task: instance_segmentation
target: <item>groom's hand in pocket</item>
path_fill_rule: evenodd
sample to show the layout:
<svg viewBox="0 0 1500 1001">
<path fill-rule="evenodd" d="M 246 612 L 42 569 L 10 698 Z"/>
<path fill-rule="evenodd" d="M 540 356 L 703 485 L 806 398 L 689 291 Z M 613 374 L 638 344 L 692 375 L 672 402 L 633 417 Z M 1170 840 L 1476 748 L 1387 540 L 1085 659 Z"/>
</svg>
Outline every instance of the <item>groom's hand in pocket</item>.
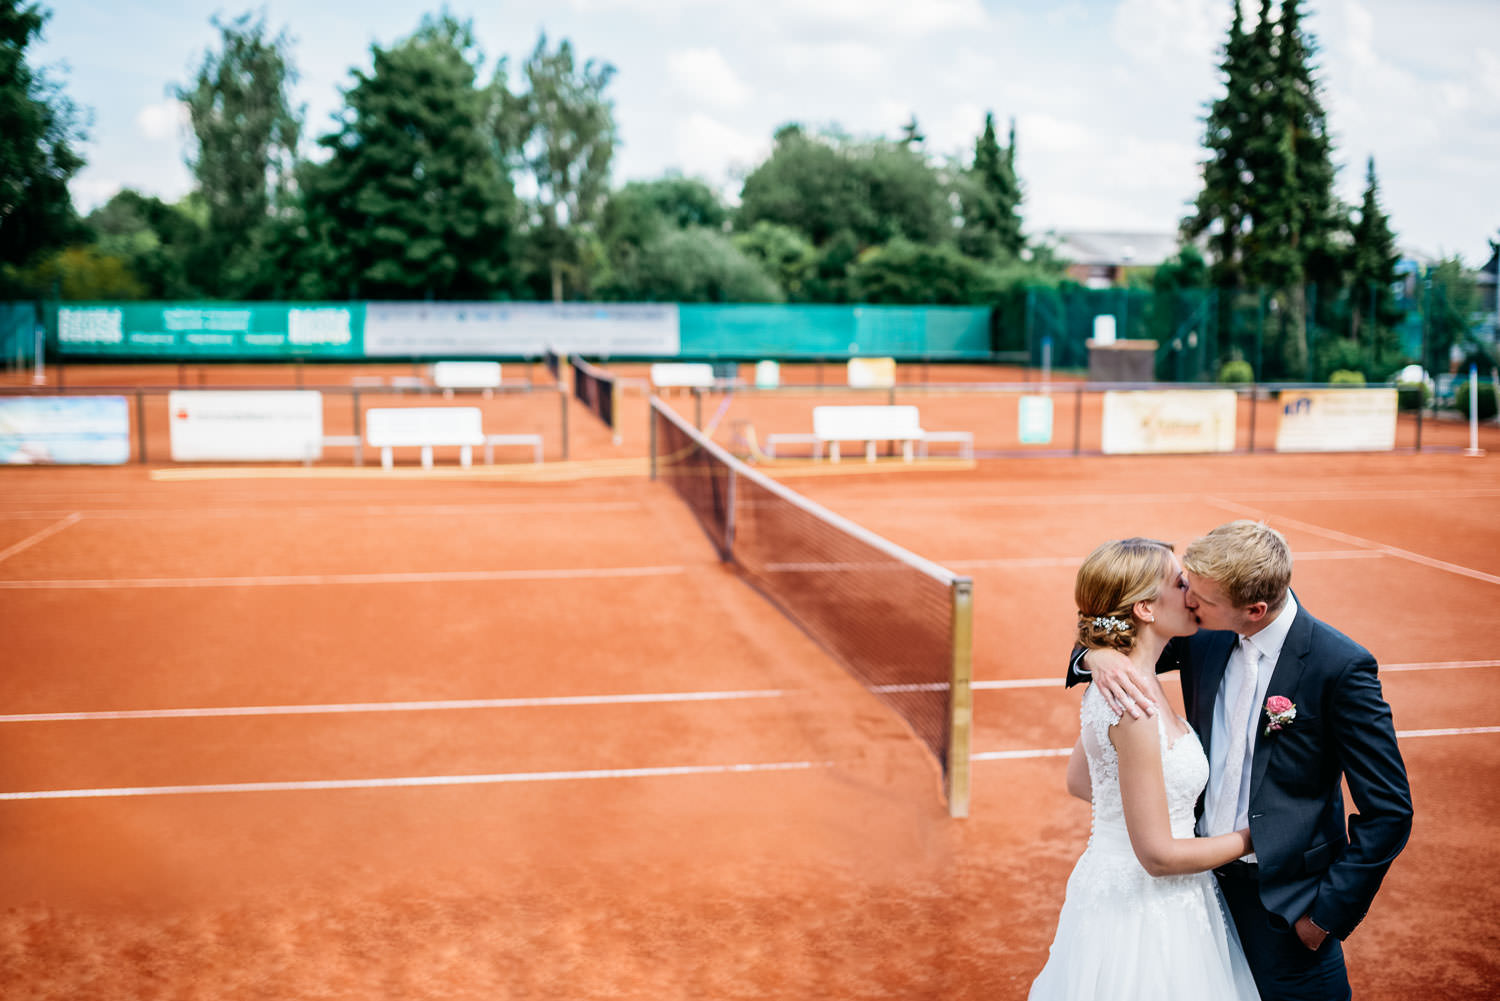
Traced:
<svg viewBox="0 0 1500 1001">
<path fill-rule="evenodd" d="M 1322 946 L 1329 933 L 1317 926 L 1308 915 L 1304 915 L 1295 923 L 1295 930 L 1300 940 L 1306 948 L 1312 951 L 1316 951 Z"/>
</svg>

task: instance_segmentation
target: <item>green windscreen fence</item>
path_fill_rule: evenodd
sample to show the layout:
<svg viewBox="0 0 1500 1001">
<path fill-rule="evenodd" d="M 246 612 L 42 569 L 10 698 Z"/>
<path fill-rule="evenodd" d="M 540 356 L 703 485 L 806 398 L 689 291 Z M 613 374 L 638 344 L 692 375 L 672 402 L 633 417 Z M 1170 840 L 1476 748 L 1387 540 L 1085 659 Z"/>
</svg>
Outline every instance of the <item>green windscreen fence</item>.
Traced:
<svg viewBox="0 0 1500 1001">
<path fill-rule="evenodd" d="M 737 305 L 680 305 L 681 356 L 700 358 L 811 358 L 862 355 L 961 360 L 984 360 L 991 354 L 990 307 L 971 307 L 741 304 Z"/>
<path fill-rule="evenodd" d="M 0 369 L 17 369 L 32 364 L 35 360 L 38 314 L 34 305 L 29 302 L 15 303 L 0 303 Z"/>
</svg>

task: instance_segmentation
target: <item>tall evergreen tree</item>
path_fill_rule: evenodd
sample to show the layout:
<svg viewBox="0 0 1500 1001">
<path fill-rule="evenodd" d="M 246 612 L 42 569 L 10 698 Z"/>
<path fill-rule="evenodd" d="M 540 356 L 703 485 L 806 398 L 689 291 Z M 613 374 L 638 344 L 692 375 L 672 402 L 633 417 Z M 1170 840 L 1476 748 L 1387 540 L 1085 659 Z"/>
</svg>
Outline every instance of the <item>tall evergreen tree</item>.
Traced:
<svg viewBox="0 0 1500 1001">
<path fill-rule="evenodd" d="M 304 169 L 306 253 L 297 270 L 308 278 L 298 294 L 360 298 L 431 299 L 489 298 L 508 294 L 514 285 L 512 243 L 515 224 L 514 192 L 486 127 L 490 91 L 475 87 L 479 57 L 470 25 L 446 16 L 425 19 L 417 32 L 389 49 L 372 46 L 372 70 L 355 72 L 338 130 L 318 140 L 330 153 L 328 161 Z"/>
<path fill-rule="evenodd" d="M 1008 147 L 1000 147 L 995 131 L 993 113 L 986 113 L 984 130 L 976 140 L 973 163 L 961 180 L 960 193 L 962 224 L 959 234 L 959 248 L 968 256 L 983 260 L 1018 256 L 1024 244 L 1019 211 L 1021 195 L 1014 168 L 1015 124 L 1011 121 Z"/>
<path fill-rule="evenodd" d="M 43 252 L 66 244 L 77 232 L 78 222 L 67 188 L 68 181 L 85 163 L 73 146 L 83 139 L 77 109 L 40 73 L 28 66 L 25 49 L 40 36 L 50 14 L 36 4 L 23 4 L 17 0 L 0 0 L 0 286 L 15 284 L 15 272 Z"/>
<path fill-rule="evenodd" d="M 1397 281 L 1396 268 L 1399 258 L 1388 216 L 1381 210 L 1374 158 L 1370 156 L 1367 162 L 1366 184 L 1358 221 L 1354 227 L 1351 272 L 1352 335 L 1355 340 L 1367 343 L 1380 358 L 1394 349 L 1394 328 L 1405 312 L 1398 306 L 1394 287 Z"/>
<path fill-rule="evenodd" d="M 175 87 L 175 96 L 187 106 L 197 148 L 187 159 L 209 216 L 197 262 L 211 294 L 235 299 L 270 292 L 280 279 L 266 270 L 266 248 L 272 241 L 267 229 L 274 209 L 285 208 L 301 131 L 300 111 L 293 109 L 289 90 L 297 78 L 290 56 L 290 41 L 285 32 L 268 39 L 264 17 L 254 20 L 249 13 L 227 22 L 215 17 L 212 22 L 221 34 L 221 50 L 207 53 L 191 85 Z"/>
</svg>

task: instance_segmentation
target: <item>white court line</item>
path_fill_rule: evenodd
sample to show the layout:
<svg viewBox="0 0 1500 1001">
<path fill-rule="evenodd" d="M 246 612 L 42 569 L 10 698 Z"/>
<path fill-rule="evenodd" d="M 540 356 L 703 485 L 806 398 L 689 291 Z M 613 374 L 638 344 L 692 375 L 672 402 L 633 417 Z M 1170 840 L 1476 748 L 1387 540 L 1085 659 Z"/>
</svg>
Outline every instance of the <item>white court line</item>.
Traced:
<svg viewBox="0 0 1500 1001">
<path fill-rule="evenodd" d="M 1211 502 L 1229 510 L 1248 515 L 1275 525 L 1292 527 L 1318 535 L 1403 559 L 1425 566 L 1489 583 L 1500 584 L 1500 576 L 1425 556 L 1414 552 L 1346 533 L 1263 511 L 1218 498 L 1210 498 Z"/>
<path fill-rule="evenodd" d="M 216 518 L 319 516 L 347 517 L 361 515 L 427 516 L 438 515 L 505 515 L 534 512 L 565 514 L 582 511 L 601 511 L 639 509 L 642 504 L 632 501 L 588 502 L 549 502 L 508 504 L 382 505 L 316 505 L 203 508 L 168 507 L 148 509 L 102 509 L 79 512 L 92 520 L 142 520 L 191 517 Z M 57 510 L 40 511 L 0 511 L 0 518 L 41 517 L 56 516 Z"/>
<path fill-rule="evenodd" d="M 83 516 L 81 512 L 73 512 L 58 522 L 40 531 L 0 552 L 0 562 L 56 534 L 78 522 Z"/>
<path fill-rule="evenodd" d="M 834 763 L 802 761 L 766 763 L 568 771 L 401 777 L 348 780 L 325 780 L 73 789 L 14 792 L 0 792 L 0 800 L 41 800 L 234 793 L 446 786 L 664 777 L 673 776 L 803 770 L 831 767 Z"/>
<path fill-rule="evenodd" d="M 1028 749 L 1001 751 L 977 752 L 971 755 L 971 761 L 988 761 L 1026 759 L 1067 756 L 1071 754 L 1072 748 L 1048 748 L 1046 749 Z M 1397 731 L 1396 735 L 1399 740 L 1434 737 L 1466 735 L 1493 734 L 1500 733 L 1500 726 L 1483 727 L 1453 728 Z"/>
<path fill-rule="evenodd" d="M 483 699 L 208 707 L 132 710 L 58 712 L 0 715 L 0 724 L 17 723 L 307 715 L 563 707 L 600 705 L 655 704 L 788 698 L 801 693 L 794 689 L 773 689 L 530 697 Z M 1500 660 L 1390 664 L 1379 668 L 1382 673 L 1500 667 Z M 973 690 L 1005 690 L 1061 687 L 1064 681 L 1061 677 L 971 681 Z M 949 684 L 942 682 L 870 686 L 878 694 L 897 694 L 947 691 Z M 1164 683 L 1177 683 L 1175 674 L 1162 677 Z"/>
<path fill-rule="evenodd" d="M 789 693 L 783 690 L 743 690 L 739 691 L 716 691 L 482 699 L 329 704 L 278 705 L 48 713 L 0 715 L 0 723 L 10 723 L 263 716 L 498 709 L 600 705 L 697 702 L 781 698 Z"/>
<path fill-rule="evenodd" d="M 435 583 L 489 581 L 585 579 L 660 576 L 685 573 L 690 567 L 682 565 L 632 567 L 390 573 L 156 578 L 62 579 L 0 580 L 0 590 L 93 590 L 159 588 L 195 588 Z"/>
</svg>

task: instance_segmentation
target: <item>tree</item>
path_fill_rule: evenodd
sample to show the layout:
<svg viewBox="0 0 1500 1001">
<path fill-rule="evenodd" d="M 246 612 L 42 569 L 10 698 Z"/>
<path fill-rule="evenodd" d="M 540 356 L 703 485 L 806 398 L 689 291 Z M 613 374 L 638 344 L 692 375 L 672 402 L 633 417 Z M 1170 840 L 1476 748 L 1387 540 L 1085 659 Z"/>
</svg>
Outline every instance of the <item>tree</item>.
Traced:
<svg viewBox="0 0 1500 1001">
<path fill-rule="evenodd" d="M 207 276 L 196 269 L 205 264 L 201 253 L 208 214 L 202 200 L 196 193 L 173 205 L 125 188 L 83 220 L 85 228 L 91 232 L 98 253 L 120 260 L 139 284 L 142 298 L 162 300 L 203 298 L 206 288 L 217 277 L 217 269 Z"/>
<path fill-rule="evenodd" d="M 1394 353 L 1395 345 L 1394 327 L 1404 317 L 1404 311 L 1397 305 L 1395 287 L 1397 280 L 1396 267 L 1400 258 L 1387 216 L 1381 209 L 1374 159 L 1372 155 L 1367 162 L 1367 179 L 1359 219 L 1353 230 L 1351 281 L 1352 312 L 1351 321 L 1351 338 L 1357 342 L 1364 339 L 1376 357 Z"/>
<path fill-rule="evenodd" d="M 950 237 L 945 185 L 938 174 L 913 147 L 881 140 L 858 142 L 836 133 L 810 137 L 799 125 L 786 125 L 776 132 L 772 155 L 745 178 L 735 228 L 746 232 L 761 220 L 797 229 L 820 249 L 841 233 L 850 233 L 860 250 L 902 236 L 919 243 L 934 244 Z"/>
<path fill-rule="evenodd" d="M 1458 371 L 1464 359 L 1475 351 L 1472 325 L 1479 303 L 1477 284 L 1472 274 L 1460 257 L 1454 256 L 1442 260 L 1427 273 L 1421 302 L 1425 321 L 1425 347 L 1423 365 L 1430 371 Z"/>
<path fill-rule="evenodd" d="M 959 305 L 990 301 L 998 291 L 999 283 L 993 271 L 965 256 L 951 245 L 925 246 L 898 237 L 887 244 L 865 250 L 849 272 L 857 301 L 870 303 Z"/>
<path fill-rule="evenodd" d="M 570 283 L 576 295 L 587 296 L 590 282 L 584 251 L 595 232 L 598 216 L 607 193 L 610 166 L 617 138 L 612 105 L 604 93 L 615 72 L 613 66 L 590 59 L 577 68 L 571 44 L 565 39 L 551 52 L 543 33 L 523 69 L 528 91 L 520 95 L 503 94 L 506 103 L 499 132 L 502 147 L 515 143 L 537 189 L 530 206 L 532 260 L 542 266 L 554 301 L 562 301 Z"/>
<path fill-rule="evenodd" d="M 255 20 L 247 13 L 231 21 L 212 19 L 221 36 L 221 49 L 206 53 L 191 85 L 175 87 L 175 96 L 186 105 L 197 146 L 187 157 L 209 215 L 202 255 L 211 274 L 210 292 L 233 299 L 264 292 L 276 281 L 264 268 L 265 227 L 273 211 L 283 206 L 299 144 L 301 112 L 291 107 L 290 89 L 297 79 L 289 54 L 291 42 L 285 32 L 268 39 L 264 17 Z"/>
<path fill-rule="evenodd" d="M 617 273 L 600 292 L 607 298 L 630 301 L 705 302 L 781 302 L 784 296 L 777 284 L 754 259 L 744 253 L 722 232 L 699 226 L 683 228 L 663 228 L 641 248 L 636 266 L 629 273 Z"/>
<path fill-rule="evenodd" d="M 600 214 L 598 240 L 605 264 L 591 283 L 593 293 L 609 299 L 629 298 L 633 293 L 627 290 L 642 288 L 642 258 L 647 248 L 656 246 L 671 231 L 694 227 L 721 230 L 727 218 L 727 211 L 716 193 L 705 182 L 670 174 L 658 180 L 630 182 L 608 196 Z"/>
<path fill-rule="evenodd" d="M 1024 245 L 1019 210 L 1021 199 L 1020 187 L 1014 171 L 1015 125 L 1011 122 L 1008 147 L 1002 149 L 998 144 L 992 113 L 986 113 L 984 131 L 976 140 L 973 162 L 960 178 L 959 187 L 962 226 L 958 238 L 959 247 L 969 256 L 983 261 L 1018 257 Z"/>
<path fill-rule="evenodd" d="M 304 189 L 305 209 L 293 225 L 300 245 L 297 271 L 309 280 L 297 288 L 297 295 L 410 299 L 487 298 L 508 293 L 513 286 L 514 194 L 489 130 L 491 91 L 475 87 L 481 56 L 476 52 L 471 26 L 447 16 L 425 19 L 416 33 L 388 49 L 373 45 L 371 71 L 355 71 L 338 130 L 318 139 L 330 154 L 326 163 L 305 166 L 298 179 Z"/>
<path fill-rule="evenodd" d="M 33 71 L 26 61 L 26 48 L 40 36 L 50 15 L 37 4 L 24 5 L 18 0 L 0 0 L 0 291 L 7 285 L 17 292 L 17 270 L 42 253 L 66 244 L 78 234 L 77 219 L 67 188 L 68 181 L 85 163 L 73 146 L 84 139 L 78 110 L 41 72 Z"/>
<path fill-rule="evenodd" d="M 765 221 L 756 223 L 748 232 L 739 234 L 733 238 L 736 246 L 749 257 L 757 261 L 763 269 L 777 281 L 789 301 L 802 302 L 809 298 L 811 281 L 816 273 L 818 264 L 818 252 L 804 235 L 790 227 Z"/>
</svg>

